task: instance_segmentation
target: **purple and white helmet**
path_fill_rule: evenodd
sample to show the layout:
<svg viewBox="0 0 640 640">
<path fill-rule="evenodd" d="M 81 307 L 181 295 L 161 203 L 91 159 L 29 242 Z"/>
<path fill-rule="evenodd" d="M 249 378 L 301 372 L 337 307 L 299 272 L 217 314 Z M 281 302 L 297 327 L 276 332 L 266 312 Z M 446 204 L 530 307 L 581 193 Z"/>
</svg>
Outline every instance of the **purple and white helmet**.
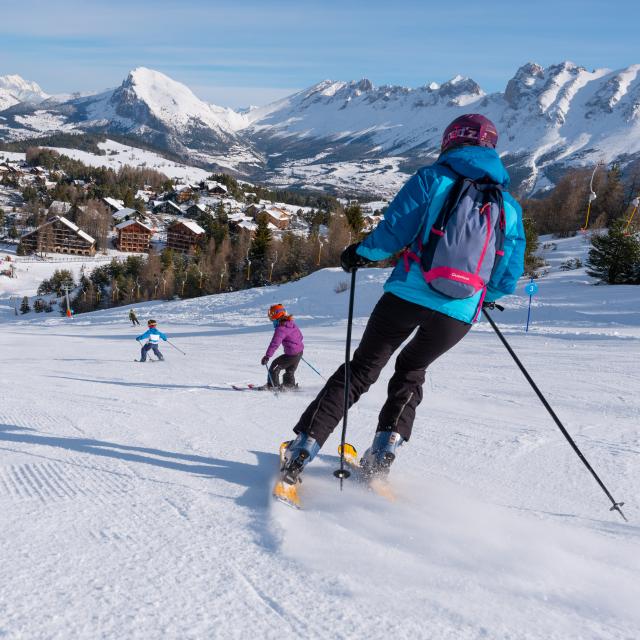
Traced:
<svg viewBox="0 0 640 640">
<path fill-rule="evenodd" d="M 461 144 L 469 144 L 492 148 L 496 147 L 498 139 L 498 135 L 496 127 L 489 119 L 482 115 L 478 114 L 465 114 L 452 121 L 445 130 L 442 140 L 441 149 L 441 153 L 452 147 Z"/>
</svg>

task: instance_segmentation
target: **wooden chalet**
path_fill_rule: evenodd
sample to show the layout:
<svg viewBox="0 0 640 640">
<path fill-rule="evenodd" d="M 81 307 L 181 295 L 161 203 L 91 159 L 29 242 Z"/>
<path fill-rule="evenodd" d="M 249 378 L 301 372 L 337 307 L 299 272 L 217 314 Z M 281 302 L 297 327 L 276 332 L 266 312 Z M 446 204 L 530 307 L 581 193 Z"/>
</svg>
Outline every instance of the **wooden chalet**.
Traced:
<svg viewBox="0 0 640 640">
<path fill-rule="evenodd" d="M 206 190 L 209 195 L 217 195 L 224 196 L 228 194 L 228 188 L 224 185 L 216 181 L 203 181 L 200 188 Z"/>
<path fill-rule="evenodd" d="M 17 177 L 21 177 L 25 175 L 25 171 L 23 167 L 9 161 L 4 162 L 0 163 L 0 175 L 9 175 Z"/>
<path fill-rule="evenodd" d="M 167 229 L 167 247 L 181 253 L 189 254 L 193 254 L 200 245 L 204 242 L 205 236 L 205 231 L 198 224 L 191 220 L 185 219 L 180 219 L 172 223 Z"/>
<path fill-rule="evenodd" d="M 186 209 L 185 214 L 187 217 L 197 219 L 202 215 L 208 213 L 208 210 L 206 206 L 201 204 L 194 204 Z"/>
<path fill-rule="evenodd" d="M 154 230 L 138 220 L 130 219 L 122 222 L 116 226 L 117 235 L 116 246 L 118 250 L 126 252 L 149 252 L 150 246 L 150 241 Z"/>
<path fill-rule="evenodd" d="M 117 226 L 120 223 L 129 220 L 133 220 L 142 218 L 143 214 L 139 213 L 136 209 L 130 208 L 122 208 L 112 214 L 113 224 Z"/>
<path fill-rule="evenodd" d="M 194 192 L 190 186 L 185 185 L 176 188 L 171 196 L 176 203 L 181 204 L 188 201 L 192 199 L 194 195 Z"/>
<path fill-rule="evenodd" d="M 245 215 L 250 216 L 255 219 L 256 214 L 264 210 L 264 206 L 254 203 L 249 205 L 244 209 L 244 211 Z"/>
<path fill-rule="evenodd" d="M 173 215 L 182 216 L 183 212 L 181 208 L 176 204 L 168 199 L 164 201 L 158 201 L 154 202 L 152 210 L 154 214 L 161 213 Z"/>
<path fill-rule="evenodd" d="M 268 207 L 255 211 L 252 216 L 257 222 L 261 216 L 265 216 L 268 222 L 270 223 L 279 230 L 284 230 L 289 228 L 291 220 L 291 214 L 284 210 L 277 207 Z"/>
<path fill-rule="evenodd" d="M 62 216 L 55 216 L 33 231 L 22 236 L 20 242 L 26 253 L 41 252 L 48 252 L 92 256 L 96 251 L 96 241 L 74 224 Z"/>
</svg>

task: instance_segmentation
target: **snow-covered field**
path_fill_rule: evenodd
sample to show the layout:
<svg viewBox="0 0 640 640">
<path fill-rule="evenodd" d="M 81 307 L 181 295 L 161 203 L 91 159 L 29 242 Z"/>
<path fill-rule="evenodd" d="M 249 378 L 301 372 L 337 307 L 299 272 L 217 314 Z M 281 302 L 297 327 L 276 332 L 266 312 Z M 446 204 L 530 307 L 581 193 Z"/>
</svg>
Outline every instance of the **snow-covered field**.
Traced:
<svg viewBox="0 0 640 640">
<path fill-rule="evenodd" d="M 54 253 L 43 253 L 44 259 L 33 256 L 16 256 L 15 245 L 0 245 L 0 271 L 9 271 L 13 266 L 14 278 L 0 275 L 0 321 L 14 313 L 15 302 L 11 298 L 28 296 L 32 302 L 42 281 L 51 277 L 56 270 L 67 270 L 71 272 L 74 279 L 77 283 L 83 272 L 88 275 L 97 267 L 105 265 L 115 258 L 122 259 L 132 255 L 141 255 L 109 249 L 106 254 L 98 253 L 93 257 L 81 256 L 72 256 Z"/>
<path fill-rule="evenodd" d="M 529 334 L 523 334 L 527 300 L 522 291 L 506 300 L 509 310 L 495 317 L 575 439 L 617 499 L 624 500 L 628 524 L 608 511 L 608 502 L 544 411 L 486 322 L 480 323 L 463 342 L 431 367 L 411 442 L 401 449 L 391 475 L 399 499 L 392 504 L 346 481 L 341 493 L 331 473 L 337 464 L 337 432 L 305 475 L 302 512 L 270 500 L 278 447 L 322 382 L 304 363 L 298 371 L 302 392 L 282 395 L 231 391 L 229 383 L 260 382 L 265 372 L 258 364 L 272 332 L 265 315 L 269 303 L 284 302 L 298 319 L 306 338 L 305 357 L 327 376 L 343 359 L 347 293 L 333 290 L 347 275 L 326 269 L 296 283 L 181 302 L 153 303 L 137 306 L 142 322 L 153 315 L 186 357 L 165 343 L 166 363 L 136 364 L 138 331 L 127 323 L 127 307 L 66 319 L 51 315 L 6 317 L 0 326 L 0 381 L 3 391 L 0 425 L 0 548 L 0 634 L 10 638 L 386 638 L 633 639 L 640 628 L 640 512 L 638 354 L 640 331 L 638 288 L 594 286 L 583 271 L 558 272 L 561 261 L 585 253 L 582 238 L 559 241 L 548 257 L 553 270 L 540 281 Z M 370 443 L 392 365 L 350 414 L 349 439 L 362 450 Z M 356 344 L 387 272 L 367 269 L 358 274 Z"/>
<path fill-rule="evenodd" d="M 391 199 L 401 188 L 409 176 L 400 170 L 401 156 L 382 159 L 372 159 L 353 162 L 321 163 L 315 157 L 307 161 L 293 161 L 282 165 L 269 180 L 271 184 L 282 187 L 291 187 L 310 190 L 326 190 L 336 189 L 341 192 L 352 192 L 373 194 Z"/>
<path fill-rule="evenodd" d="M 165 174 L 168 178 L 197 182 L 207 179 L 211 172 L 169 160 L 156 153 L 116 142 L 112 140 L 107 140 L 98 144 L 99 148 L 106 151 L 106 155 L 96 155 L 92 153 L 75 149 L 59 148 L 53 148 L 59 153 L 80 161 L 86 165 L 97 167 L 104 166 L 117 170 L 124 166 L 153 169 Z"/>
</svg>

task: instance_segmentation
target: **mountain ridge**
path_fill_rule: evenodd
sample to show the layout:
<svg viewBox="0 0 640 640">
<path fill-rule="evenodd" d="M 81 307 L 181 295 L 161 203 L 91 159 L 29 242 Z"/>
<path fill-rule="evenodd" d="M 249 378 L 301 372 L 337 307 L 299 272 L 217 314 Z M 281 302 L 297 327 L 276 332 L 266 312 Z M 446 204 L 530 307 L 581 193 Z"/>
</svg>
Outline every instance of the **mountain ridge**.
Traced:
<svg viewBox="0 0 640 640">
<path fill-rule="evenodd" d="M 118 88 L 57 103 L 44 99 L 38 105 L 22 101 L 0 110 L 0 138 L 13 139 L 47 132 L 47 127 L 65 130 L 125 134 L 199 164 L 229 170 L 240 177 L 299 187 L 365 190 L 384 182 L 384 174 L 410 173 L 438 156 L 441 132 L 451 120 L 465 112 L 480 112 L 495 121 L 501 136 L 497 147 L 521 194 L 551 185 L 568 166 L 615 160 L 625 163 L 640 158 L 640 63 L 619 70 L 599 69 L 590 71 L 570 61 L 544 67 L 531 61 L 519 67 L 502 92 L 487 93 L 473 79 L 460 75 L 440 84 L 434 82 L 415 88 L 392 85 L 375 86 L 369 79 L 347 81 L 324 80 L 269 104 L 240 112 L 201 101 L 189 88 L 162 73 L 141 66 L 132 70 Z M 367 182 L 366 173 L 376 174 L 376 180 Z M 354 184 L 354 175 L 365 180 Z"/>
</svg>

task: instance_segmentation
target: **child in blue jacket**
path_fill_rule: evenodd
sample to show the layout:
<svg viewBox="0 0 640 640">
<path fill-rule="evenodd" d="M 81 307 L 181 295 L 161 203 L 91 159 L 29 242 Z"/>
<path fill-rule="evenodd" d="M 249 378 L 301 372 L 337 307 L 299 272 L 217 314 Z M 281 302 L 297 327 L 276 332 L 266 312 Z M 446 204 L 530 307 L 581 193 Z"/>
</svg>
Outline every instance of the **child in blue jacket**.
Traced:
<svg viewBox="0 0 640 640">
<path fill-rule="evenodd" d="M 340 257 L 343 269 L 349 272 L 368 263 L 387 259 L 404 249 L 404 259 L 400 260 L 384 287 L 385 292 L 373 312 L 350 364 L 350 405 L 354 404 L 376 380 L 393 353 L 413 334 L 396 359 L 395 372 L 389 383 L 387 398 L 381 410 L 373 443 L 361 460 L 364 472 L 371 477 L 387 473 L 400 444 L 409 440 L 417 408 L 422 399 L 426 368 L 465 337 L 484 304 L 513 292 L 524 269 L 525 237 L 520 206 L 508 192 L 509 177 L 495 149 L 498 137 L 495 125 L 481 114 L 468 114 L 455 119 L 444 132 L 440 156 L 434 165 L 422 168 L 407 182 L 389 206 L 384 219 L 366 239 L 347 248 Z M 474 210 L 480 217 L 446 216 L 452 201 L 459 203 L 465 185 L 469 184 L 480 193 L 489 188 L 496 195 L 488 211 L 495 216 L 496 226 L 488 223 L 481 228 L 488 239 L 481 251 L 476 272 L 443 266 L 426 273 L 422 267 L 420 255 L 433 244 L 429 234 L 444 236 L 442 221 L 472 220 L 473 225 L 486 213 L 485 204 Z M 282 480 L 293 486 L 304 466 L 312 460 L 343 416 L 345 368 L 342 364 L 303 413 L 293 431 L 298 435 L 285 449 Z M 478 244 L 475 236 L 468 234 L 448 235 L 442 245 L 467 259 Z M 452 297 L 435 287 L 429 277 L 442 274 L 450 280 L 449 289 L 467 281 L 477 283 L 469 295 Z M 480 278 L 478 274 L 485 256 L 489 256 L 487 271 L 491 277 Z M 498 229 L 492 238 L 500 237 L 500 244 L 489 245 L 492 229 Z M 471 239 L 476 245 L 464 245 Z"/>
<path fill-rule="evenodd" d="M 165 360 L 159 349 L 159 342 L 161 338 L 165 342 L 167 339 L 166 335 L 157 329 L 157 322 L 151 318 L 148 322 L 148 330 L 144 333 L 136 338 L 137 341 L 141 341 L 148 338 L 148 342 L 142 346 L 140 361 L 145 362 L 147 357 L 147 353 L 152 349 L 158 360 Z"/>
</svg>

